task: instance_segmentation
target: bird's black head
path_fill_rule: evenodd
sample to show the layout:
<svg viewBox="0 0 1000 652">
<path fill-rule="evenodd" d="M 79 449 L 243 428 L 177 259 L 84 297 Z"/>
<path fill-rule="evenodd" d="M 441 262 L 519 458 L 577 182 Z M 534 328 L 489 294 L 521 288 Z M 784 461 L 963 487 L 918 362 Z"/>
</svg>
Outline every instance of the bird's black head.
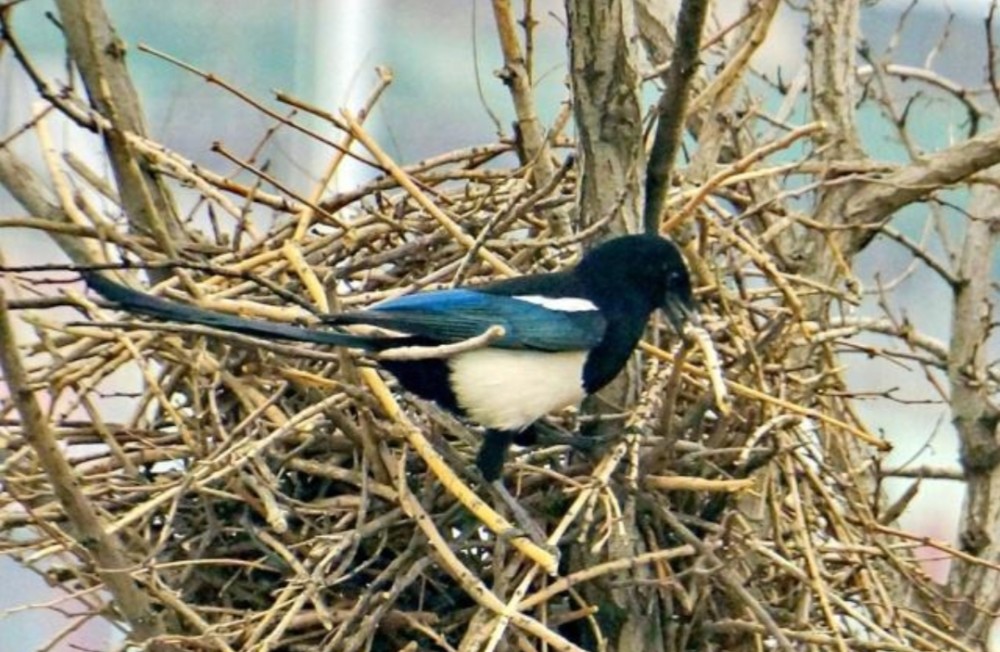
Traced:
<svg viewBox="0 0 1000 652">
<path fill-rule="evenodd" d="M 657 235 L 628 235 L 609 240 L 585 254 L 577 268 L 577 273 L 594 295 L 592 299 L 599 304 L 628 304 L 648 314 L 657 308 L 663 309 L 675 330 L 680 334 L 686 321 L 695 316 L 690 276 L 683 258 L 677 246 L 670 241 Z"/>
</svg>

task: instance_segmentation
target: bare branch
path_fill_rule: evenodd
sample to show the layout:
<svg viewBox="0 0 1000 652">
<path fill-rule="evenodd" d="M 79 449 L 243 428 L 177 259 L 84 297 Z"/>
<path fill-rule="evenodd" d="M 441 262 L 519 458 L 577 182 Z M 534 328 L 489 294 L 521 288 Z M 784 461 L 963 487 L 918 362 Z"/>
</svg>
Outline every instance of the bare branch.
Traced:
<svg viewBox="0 0 1000 652">
<path fill-rule="evenodd" d="M 998 439 L 1000 412 L 990 401 L 991 392 L 987 385 L 987 350 L 985 345 L 991 326 L 996 294 L 991 286 L 994 254 L 1000 241 L 1000 219 L 997 214 L 1000 192 L 995 185 L 980 184 L 974 187 L 969 211 L 972 217 L 967 223 L 964 243 L 958 271 L 959 281 L 956 287 L 948 368 L 952 417 L 959 436 L 962 464 L 967 480 L 967 492 L 962 511 L 959 538 L 963 550 L 984 560 L 995 561 L 1000 559 L 1000 543 L 996 536 L 998 497 L 1000 490 L 1000 443 Z M 985 646 L 994 618 L 993 614 L 1000 608 L 1000 586 L 985 576 L 983 567 L 973 564 L 954 563 L 950 575 L 950 584 L 966 601 L 957 613 L 964 640 Z"/>
<path fill-rule="evenodd" d="M 646 198 L 643 214 L 644 231 L 648 233 L 658 233 L 664 204 L 671 184 L 671 175 L 687 116 L 691 82 L 698 68 L 701 37 L 708 8 L 709 0 L 683 0 L 677 20 L 674 50 L 670 65 L 664 79 L 665 87 L 658 103 L 656 112 L 657 126 L 647 165 L 645 190 Z"/>
<path fill-rule="evenodd" d="M 512 97 L 517 120 L 518 135 L 523 147 L 522 164 L 530 165 L 535 187 L 545 186 L 555 173 L 544 129 L 538 116 L 529 67 L 530 63 L 521 48 L 517 34 L 516 20 L 510 0 L 493 0 L 492 5 L 504 62 L 501 78 L 508 87 Z"/>
<path fill-rule="evenodd" d="M 151 235 L 172 258 L 176 255 L 175 247 L 181 238 L 174 201 L 169 191 L 156 174 L 150 172 L 126 142 L 125 131 L 144 136 L 147 131 L 139 99 L 125 64 L 125 44 L 117 35 L 100 0 L 57 0 L 57 5 L 70 52 L 87 88 L 89 97 L 95 109 L 111 122 L 112 128 L 102 132 L 116 178 L 123 205 L 136 232 Z"/>
<path fill-rule="evenodd" d="M 8 148 L 0 148 L 0 183 L 25 209 L 29 213 L 42 219 L 71 227 L 82 228 L 73 223 L 59 205 L 53 202 L 49 190 L 42 179 L 23 161 Z M 49 234 L 76 264 L 91 264 L 95 262 L 84 241 L 72 234 L 60 233 L 52 229 Z"/>
<path fill-rule="evenodd" d="M 416 360 L 432 358 L 445 358 L 452 357 L 461 353 L 485 347 L 504 336 L 505 332 L 503 327 L 495 325 L 490 327 L 480 335 L 452 344 L 428 347 L 422 346 L 399 347 L 385 350 L 374 356 L 378 359 L 391 360 Z"/>
<path fill-rule="evenodd" d="M 938 189 L 956 184 L 985 169 L 1000 163 L 1000 130 L 994 130 L 961 142 L 927 156 L 921 161 L 914 163 L 876 181 L 867 183 L 846 202 L 844 217 L 846 222 L 855 226 L 875 227 L 885 222 L 897 211 L 912 203 L 920 201 Z M 877 231 L 866 229 L 856 235 L 856 245 L 859 249 L 867 245 Z"/>
</svg>

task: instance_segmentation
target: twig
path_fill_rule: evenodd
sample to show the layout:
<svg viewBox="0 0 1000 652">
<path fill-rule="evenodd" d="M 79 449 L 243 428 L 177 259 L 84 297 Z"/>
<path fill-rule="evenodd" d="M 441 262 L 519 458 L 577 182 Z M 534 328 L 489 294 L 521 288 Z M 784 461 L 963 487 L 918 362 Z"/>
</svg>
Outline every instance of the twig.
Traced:
<svg viewBox="0 0 1000 652">
<path fill-rule="evenodd" d="M 728 480 L 678 476 L 647 475 L 642 480 L 643 485 L 647 488 L 655 490 L 666 491 L 724 492 L 738 492 L 752 488 L 756 482 L 752 479 L 744 479 Z"/>
<path fill-rule="evenodd" d="M 585 652 L 537 621 L 518 612 L 512 611 L 489 590 L 458 558 L 438 531 L 427 513 L 406 487 L 405 476 L 405 469 L 400 467 L 401 462 L 394 465 L 387 451 L 383 451 L 387 465 L 395 471 L 397 486 L 403 508 L 417 523 L 428 539 L 432 548 L 446 570 L 458 579 L 466 588 L 467 594 L 485 607 L 497 614 L 505 616 L 525 631 L 537 636 L 555 649 L 576 652 Z"/>
<path fill-rule="evenodd" d="M 344 118 L 349 130 L 354 136 L 379 162 L 413 198 L 459 242 L 468 249 L 475 248 L 475 240 L 464 231 L 423 193 L 404 171 L 396 165 L 363 129 L 360 124 L 349 113 L 344 112 Z M 485 247 L 479 247 L 479 255 L 497 271 L 507 276 L 516 276 L 516 271 Z"/>
<path fill-rule="evenodd" d="M 821 122 L 814 122 L 796 128 L 782 137 L 759 148 L 714 175 L 701 185 L 695 195 L 674 215 L 661 225 L 660 232 L 665 233 L 670 233 L 692 216 L 693 212 L 714 189 L 725 181 L 727 177 L 740 173 L 746 170 L 752 165 L 772 154 L 787 148 L 802 138 L 824 131 L 827 127 Z"/>
<path fill-rule="evenodd" d="M 964 472 L 956 468 L 948 468 L 924 466 L 908 466 L 906 467 L 893 467 L 883 468 L 878 471 L 881 476 L 920 479 L 940 480 L 963 481 L 966 479 Z"/>
<path fill-rule="evenodd" d="M 200 77 L 206 82 L 216 85 L 235 96 L 256 110 L 278 122 L 286 125 L 308 136 L 317 142 L 323 143 L 362 164 L 384 171 L 378 164 L 357 155 L 344 148 L 338 143 L 325 137 L 320 134 L 301 125 L 262 104 L 246 93 L 213 73 L 206 72 L 175 57 L 140 42 L 137 46 L 138 51 L 147 53 Z M 344 129 L 343 124 L 336 124 L 339 128 Z M 330 120 L 335 122 L 335 118 L 331 115 Z"/>
<path fill-rule="evenodd" d="M 482 501 L 455 473 L 445 462 L 420 431 L 405 416 L 394 398 L 374 371 L 369 369 L 360 369 L 363 378 L 376 395 L 377 399 L 392 420 L 401 426 L 407 441 L 428 466 L 438 480 L 451 494 L 468 509 L 475 514 L 483 525 L 498 536 L 508 536 L 516 532 L 516 528 Z M 524 535 L 518 535 L 511 538 L 512 545 L 547 572 L 553 574 L 557 571 L 557 561 L 551 553 L 543 549 Z"/>
</svg>

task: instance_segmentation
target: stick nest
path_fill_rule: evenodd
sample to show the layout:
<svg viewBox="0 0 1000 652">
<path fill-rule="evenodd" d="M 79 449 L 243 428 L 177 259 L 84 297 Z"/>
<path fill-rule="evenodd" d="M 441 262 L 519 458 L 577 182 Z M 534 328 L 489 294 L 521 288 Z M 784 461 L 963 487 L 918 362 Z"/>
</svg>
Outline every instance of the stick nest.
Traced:
<svg viewBox="0 0 1000 652">
<path fill-rule="evenodd" d="M 705 351 L 653 323 L 630 375 L 628 402 L 604 406 L 600 413 L 570 410 L 549 419 L 554 427 L 609 435 L 589 456 L 558 445 L 514 451 L 504 481 L 560 554 L 558 574 L 550 575 L 528 556 L 519 531 L 496 534 L 483 522 L 505 511 L 469 470 L 480 434 L 403 394 L 365 358 L 343 351 L 207 336 L 199 329 L 134 320 L 68 286 L 64 299 L 78 311 L 68 320 L 32 312 L 37 341 L 24 350 L 32 388 L 49 406 L 48 420 L 84 494 L 134 564 L 130 574 L 172 634 L 161 640 L 184 649 L 358 650 L 475 649 L 498 642 L 502 649 L 599 649 L 610 626 L 630 618 L 655 619 L 670 650 L 936 650 L 959 647 L 933 587 L 911 555 L 917 542 L 889 526 L 875 499 L 879 442 L 868 434 L 842 394 L 835 345 L 854 332 L 804 320 L 803 302 L 845 299 L 846 290 L 817 287 L 789 274 L 750 230 L 710 215 L 707 190 L 675 196 L 673 211 L 684 210 L 698 235 L 685 243 L 706 328 L 721 364 L 729 396 L 714 390 Z M 571 219 L 573 237 L 537 238 L 554 213 L 572 214 L 576 179 L 568 164 L 544 190 L 532 189 L 525 169 L 507 168 L 511 147 L 503 143 L 442 156 L 406 169 L 416 186 L 402 190 L 399 169 L 315 205 L 222 179 L 153 150 L 162 172 L 195 188 L 201 197 L 184 234 L 191 245 L 167 261 L 153 241 L 94 220 L 84 235 L 100 236 L 109 257 L 176 269 L 155 293 L 261 319 L 309 322 L 315 312 L 356 308 L 411 290 L 494 279 L 508 267 L 521 273 L 558 270 L 604 233 L 614 216 L 599 216 L 587 226 Z M 0 440 L 7 450 L 0 496 L 0 542 L 5 552 L 40 572 L 95 614 L 116 618 L 97 572 L 26 440 L 8 400 Z M 482 497 L 483 505 L 459 501 L 462 490 Z M 927 605 L 924 614 L 907 610 L 915 595 Z M 22 274 L 19 288 L 28 292 L 38 277 Z M 220 190 L 245 195 L 239 208 Z M 258 226 L 271 211 L 279 214 L 269 229 Z M 809 359 L 811 378 L 795 366 Z"/>
</svg>

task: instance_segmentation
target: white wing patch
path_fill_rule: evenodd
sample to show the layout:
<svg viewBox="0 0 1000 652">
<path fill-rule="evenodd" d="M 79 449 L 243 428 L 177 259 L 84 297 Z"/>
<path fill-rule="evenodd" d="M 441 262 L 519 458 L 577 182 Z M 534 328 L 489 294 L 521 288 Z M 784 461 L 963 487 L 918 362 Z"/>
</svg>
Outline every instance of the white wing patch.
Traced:
<svg viewBox="0 0 1000 652">
<path fill-rule="evenodd" d="M 549 412 L 579 403 L 585 395 L 582 383 L 582 371 L 587 355 L 586 351 L 548 352 L 483 348 L 460 354 L 448 360 L 451 371 L 451 382 L 459 404 L 471 419 L 489 428 L 512 431 L 520 431 Z"/>
<path fill-rule="evenodd" d="M 575 297 L 564 297 L 556 298 L 539 295 L 523 295 L 512 297 L 515 299 L 538 305 L 551 310 L 567 312 L 597 311 L 597 306 L 587 299 Z"/>
</svg>

